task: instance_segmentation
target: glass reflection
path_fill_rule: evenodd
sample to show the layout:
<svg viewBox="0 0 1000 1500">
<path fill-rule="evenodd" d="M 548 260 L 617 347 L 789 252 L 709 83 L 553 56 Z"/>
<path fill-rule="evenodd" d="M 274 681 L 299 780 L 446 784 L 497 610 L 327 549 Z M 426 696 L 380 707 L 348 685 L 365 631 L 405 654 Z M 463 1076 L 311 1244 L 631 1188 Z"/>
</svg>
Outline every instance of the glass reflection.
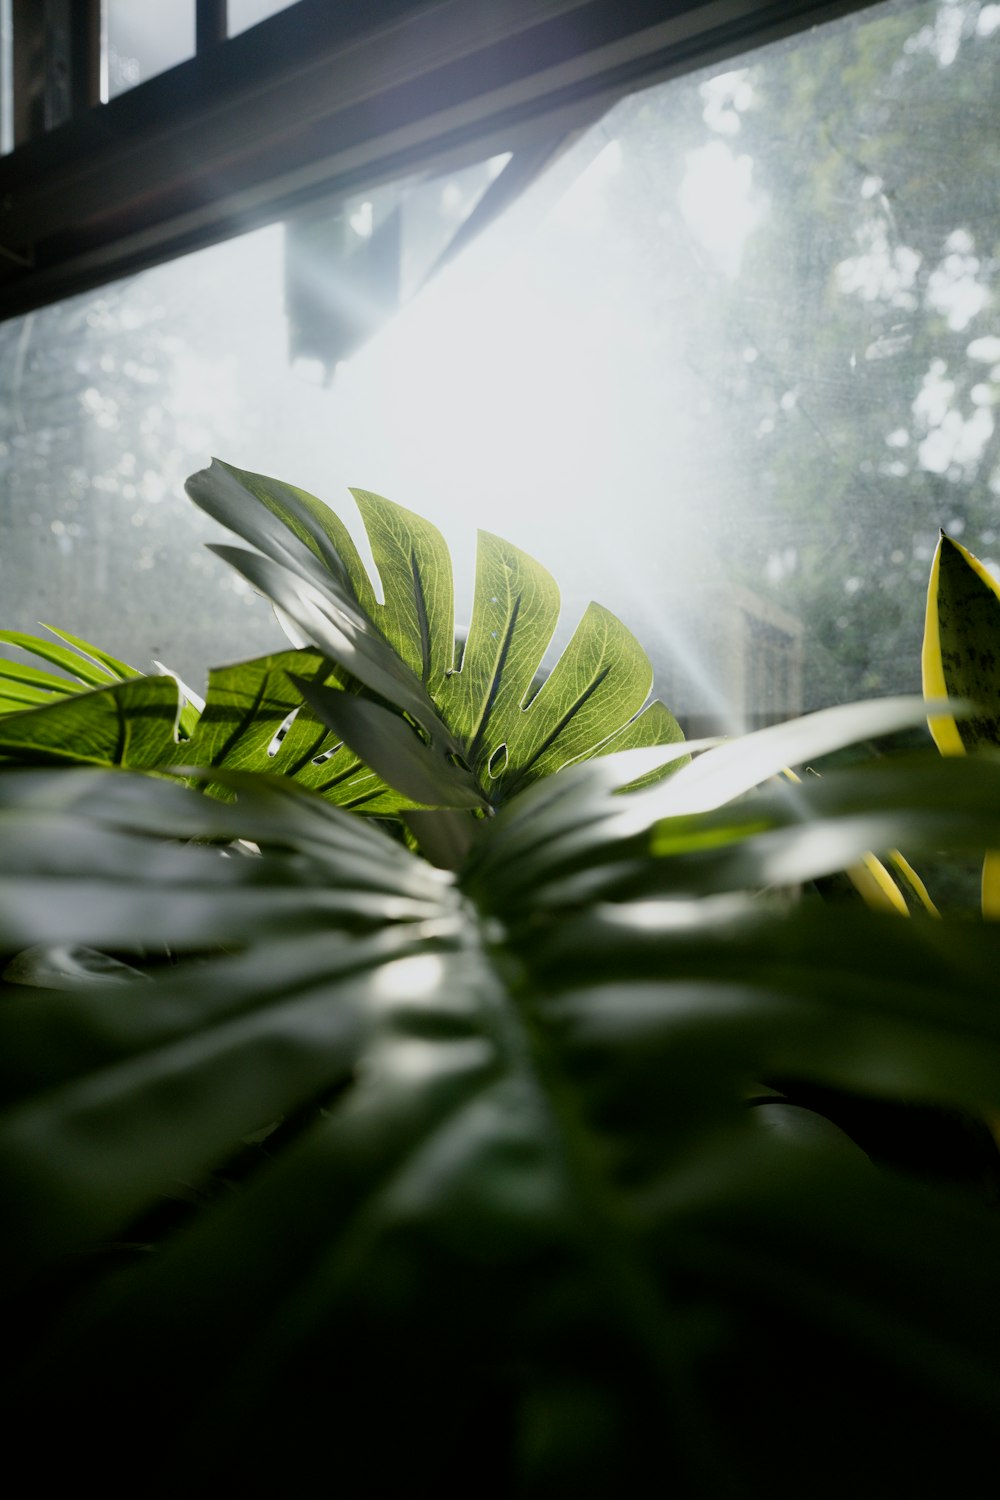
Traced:
<svg viewBox="0 0 1000 1500">
<path fill-rule="evenodd" d="M 113 97 L 193 56 L 195 52 L 195 0 L 171 0 L 171 4 L 158 4 L 145 0 L 106 0 L 107 72 L 109 97 Z"/>
<path fill-rule="evenodd" d="M 234 36 L 292 5 L 296 0 L 227 0 L 227 26 L 229 35 Z"/>
<path fill-rule="evenodd" d="M 509 154 L 438 178 L 413 178 L 317 208 L 286 230 L 276 226 L 0 328 L 3 622 L 24 630 L 49 617 L 143 666 L 155 655 L 199 687 L 206 665 L 281 644 L 268 610 L 199 545 L 213 528 L 182 497 L 182 479 L 213 453 L 311 488 L 353 521 L 348 484 L 375 489 L 430 517 L 453 545 L 460 615 L 469 616 L 476 525 L 502 533 L 549 566 L 564 590 L 563 642 L 591 595 L 622 616 L 651 651 L 659 692 L 696 733 L 765 722 L 820 704 L 919 686 L 919 631 L 931 549 L 942 524 L 993 567 L 1000 554 L 999 344 L 994 315 L 1000 254 L 995 116 L 1000 57 L 1000 7 L 969 0 L 895 0 L 728 65 L 632 95 L 532 172 Z M 494 213 L 503 181 L 518 185 Z"/>
</svg>

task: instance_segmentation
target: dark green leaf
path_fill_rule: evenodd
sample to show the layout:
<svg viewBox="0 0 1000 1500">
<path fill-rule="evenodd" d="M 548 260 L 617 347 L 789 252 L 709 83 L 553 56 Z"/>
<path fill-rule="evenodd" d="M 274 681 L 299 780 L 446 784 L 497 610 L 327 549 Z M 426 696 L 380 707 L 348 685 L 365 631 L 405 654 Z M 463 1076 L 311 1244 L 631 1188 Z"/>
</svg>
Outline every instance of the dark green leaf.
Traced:
<svg viewBox="0 0 1000 1500">
<path fill-rule="evenodd" d="M 178 745 L 172 757 L 174 765 L 267 774 L 287 779 L 318 792 L 339 805 L 382 815 L 394 813 L 406 800 L 385 784 L 304 705 L 301 694 L 290 684 L 289 672 L 341 684 L 350 692 L 356 686 L 338 669 L 312 649 L 286 652 L 210 671 L 205 707 L 189 740 Z M 228 795 L 222 780 L 208 780 L 213 795 Z"/>
<path fill-rule="evenodd" d="M 103 985 L 110 982 L 129 983 L 136 979 L 145 980 L 148 976 L 131 966 L 98 951 L 81 945 L 53 945 L 26 948 L 8 962 L 2 973 L 2 979 L 9 984 L 63 990 L 79 985 Z"/>
<path fill-rule="evenodd" d="M 5 1245 L 9 1313 L 47 1305 L 3 1391 L 16 1426 L 38 1404 L 74 1432 L 110 1403 L 144 1450 L 155 1442 L 161 1494 L 193 1472 L 248 1488 L 300 1488 L 331 1441 L 363 1445 L 369 1492 L 455 1487 L 433 1414 L 461 1412 L 474 1448 L 489 1437 L 522 1492 L 537 1482 L 537 1424 L 548 1421 L 544 1492 L 583 1482 L 576 1423 L 588 1411 L 595 1428 L 586 1463 L 606 1493 L 664 1452 L 689 1495 L 741 1494 L 749 1444 L 744 1373 L 755 1355 L 797 1372 L 776 1389 L 793 1402 L 803 1361 L 853 1444 L 857 1390 L 882 1400 L 878 1421 L 900 1444 L 916 1409 L 967 1422 L 978 1461 L 1000 1389 L 993 1287 L 1000 1232 L 987 1212 L 875 1171 L 862 1156 L 768 1133 L 742 1101 L 756 1078 L 794 1074 L 876 1096 L 977 1110 L 1000 1103 L 1000 1023 L 992 997 L 1000 931 L 812 905 L 777 910 L 757 895 L 712 898 L 717 879 L 701 856 L 726 859 L 763 837 L 878 817 L 900 834 L 954 802 L 937 833 L 957 837 L 996 765 L 920 759 L 837 773 L 705 815 L 662 816 L 662 788 L 621 798 L 614 762 L 571 767 L 480 822 L 469 871 L 524 881 L 524 899 L 496 903 L 497 917 L 378 829 L 311 794 L 229 768 L 215 772 L 236 801 L 212 801 L 181 785 L 113 772 L 0 773 L 3 943 L 81 942 L 195 954 L 138 985 L 6 990 L 0 1010 L 0 1178 L 11 1227 Z M 553 909 L 530 895 L 542 876 L 556 892 L 567 849 L 573 874 L 607 869 L 601 839 L 633 858 L 640 833 L 660 849 L 638 862 L 629 899 Z M 658 899 L 659 872 L 674 863 L 689 875 L 670 901 Z M 406 1443 L 378 1446 L 387 1414 Z M 857 1366 L 845 1406 L 841 1355 Z M 239 858 L 234 838 L 263 851 Z"/>
<path fill-rule="evenodd" d="M 81 656 L 88 658 L 114 680 L 123 680 L 140 675 L 134 668 L 109 654 L 99 647 L 52 625 L 42 622 L 45 629 L 70 646 Z M 83 678 L 78 668 L 75 668 L 77 675 Z"/>
<path fill-rule="evenodd" d="M 376 703 L 292 676 L 293 681 L 311 708 L 387 783 L 419 805 L 448 808 L 483 808 L 486 804 L 473 779 L 461 766 L 447 763 L 418 737 L 410 726 L 396 714 Z"/>
<path fill-rule="evenodd" d="M 432 703 L 408 667 L 369 623 L 357 621 L 328 604 L 315 586 L 296 577 L 267 558 L 228 546 L 215 546 L 211 549 L 260 589 L 300 627 L 313 644 L 371 690 L 411 714 L 427 732 L 449 740 Z"/>
</svg>

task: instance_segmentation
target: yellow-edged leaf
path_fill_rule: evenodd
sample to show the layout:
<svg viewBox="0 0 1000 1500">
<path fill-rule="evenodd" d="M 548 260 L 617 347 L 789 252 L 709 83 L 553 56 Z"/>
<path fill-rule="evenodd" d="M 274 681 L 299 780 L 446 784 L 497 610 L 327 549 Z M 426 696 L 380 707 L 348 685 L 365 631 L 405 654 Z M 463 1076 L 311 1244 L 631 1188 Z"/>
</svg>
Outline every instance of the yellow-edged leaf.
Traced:
<svg viewBox="0 0 1000 1500">
<path fill-rule="evenodd" d="M 951 714 L 928 717 L 929 730 L 942 754 L 958 754 L 987 745 L 1000 745 L 1000 586 L 975 556 L 942 531 L 933 561 L 929 584 L 922 655 L 923 690 L 926 699 L 961 698 L 975 703 L 977 711 L 959 722 Z"/>
<path fill-rule="evenodd" d="M 845 873 L 870 909 L 908 916 L 909 910 L 903 893 L 881 861 L 872 853 L 866 853 L 859 863 L 847 869 Z M 783 767 L 781 774 L 792 783 L 800 783 L 801 779 L 790 767 Z M 897 857 L 926 895 L 926 890 L 901 855 Z M 894 863 L 898 852 L 892 851 Z"/>
<path fill-rule="evenodd" d="M 887 869 L 874 854 L 868 853 L 863 856 L 860 863 L 848 869 L 846 873 L 856 889 L 871 909 L 909 916 L 909 910 L 905 899 L 899 887 Z"/>
<path fill-rule="evenodd" d="M 984 861 L 982 876 L 982 913 L 984 918 L 988 920 L 1000 921 L 1000 849 L 987 851 Z"/>
<path fill-rule="evenodd" d="M 940 917 L 940 912 L 930 895 L 924 882 L 899 850 L 893 849 L 889 851 L 890 861 L 926 912 L 933 917 Z"/>
<path fill-rule="evenodd" d="M 971 552 L 942 531 L 933 561 L 929 585 L 922 657 L 923 692 L 926 698 L 964 698 L 976 705 L 976 713 L 959 721 L 949 715 L 928 717 L 929 730 L 942 754 L 953 755 L 985 747 L 1000 747 L 1000 584 Z M 1000 920 L 1000 851 L 987 851 L 982 872 L 982 908 L 985 919 Z"/>
</svg>

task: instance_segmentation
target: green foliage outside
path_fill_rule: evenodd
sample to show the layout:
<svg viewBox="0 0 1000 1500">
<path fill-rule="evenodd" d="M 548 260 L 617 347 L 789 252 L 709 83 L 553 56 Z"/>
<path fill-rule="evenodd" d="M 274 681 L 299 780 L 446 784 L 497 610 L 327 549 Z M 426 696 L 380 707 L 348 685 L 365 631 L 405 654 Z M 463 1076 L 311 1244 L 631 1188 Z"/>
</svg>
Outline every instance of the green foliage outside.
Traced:
<svg viewBox="0 0 1000 1500">
<path fill-rule="evenodd" d="M 900 6 L 878 17 L 863 17 L 792 53 L 784 69 L 767 69 L 755 107 L 744 119 L 751 149 L 772 109 L 781 117 L 787 150 L 760 154 L 760 185 L 773 205 L 766 230 L 750 242 L 748 275 L 786 278 L 796 289 L 797 342 L 777 361 L 801 395 L 791 415 L 780 411 L 780 368 L 741 407 L 744 422 L 774 418 L 773 432 L 756 443 L 769 547 L 780 546 L 781 527 L 809 515 L 810 539 L 778 593 L 808 624 L 815 668 L 812 702 L 830 701 L 834 694 L 871 694 L 899 681 L 897 663 L 918 658 L 921 621 L 919 604 L 937 531 L 942 522 L 992 555 L 1000 474 L 997 365 L 981 352 L 996 330 L 996 258 L 1000 249 L 993 188 L 1000 165 L 1000 140 L 991 125 L 998 106 L 1000 32 L 977 36 L 980 4 Z M 807 231 L 794 233 L 793 219 L 804 202 L 811 204 Z"/>
<path fill-rule="evenodd" d="M 971 1494 L 991 1462 L 1000 1382 L 998 1152 L 984 1120 L 1000 1110 L 999 927 L 931 916 L 916 899 L 907 918 L 818 892 L 869 854 L 1000 848 L 1000 760 L 910 750 L 791 781 L 781 771 L 818 765 L 845 746 L 914 729 L 925 713 L 916 697 L 839 706 L 720 745 L 684 744 L 666 707 L 646 703 L 651 674 L 639 645 L 595 605 L 548 677 L 538 673 L 559 604 L 549 575 L 512 546 L 484 536 L 469 638 L 456 645 L 449 554 L 433 527 L 377 496 L 358 495 L 383 589 L 379 599 L 340 520 L 303 491 L 218 464 L 190 481 L 191 496 L 250 545 L 220 552 L 278 606 L 295 647 L 212 673 L 204 707 L 169 677 L 147 678 L 71 636 L 27 642 L 46 668 L 4 662 L 0 727 L 0 1166 L 8 1465 L 43 1488 L 98 1481 L 104 1494 L 601 1495 L 658 1492 L 694 1497 Z"/>
<path fill-rule="evenodd" d="M 541 225 L 510 231 L 520 278 L 553 313 L 549 343 L 574 350 L 585 380 L 547 347 L 552 399 L 525 413 L 512 373 L 498 455 L 517 453 L 516 479 L 482 506 L 487 523 L 547 559 L 567 597 L 590 597 L 586 547 L 548 553 L 514 517 L 520 487 L 538 512 L 555 492 L 532 475 L 544 451 L 564 454 L 564 472 L 548 481 L 580 507 L 582 535 L 619 523 L 630 576 L 617 595 L 610 579 L 600 596 L 633 628 L 652 658 L 659 692 L 683 721 L 714 708 L 672 680 L 676 618 L 698 621 L 689 642 L 708 669 L 726 664 L 703 617 L 734 580 L 800 621 L 805 631 L 804 701 L 778 695 L 783 712 L 919 687 L 920 601 L 940 525 L 984 559 L 998 561 L 997 195 L 999 39 L 995 7 L 978 0 L 894 0 L 622 100 L 595 129 L 573 180 L 600 223 L 559 227 L 559 173 L 539 185 Z M 349 402 L 350 379 L 323 404 L 285 365 L 281 245 L 255 258 L 252 238 L 0 328 L 0 523 L 18 538 L 0 561 L 6 624 L 33 631 L 36 618 L 64 619 L 139 667 L 163 657 L 203 692 L 204 642 L 216 640 L 212 664 L 266 651 L 266 616 L 233 591 L 219 608 L 221 570 L 199 545 L 209 526 L 193 509 L 184 528 L 171 498 L 210 444 L 300 473 L 325 473 L 332 441 L 344 479 L 369 475 L 364 452 L 409 451 L 397 430 L 418 393 L 390 403 L 391 359 L 371 388 L 381 424 Z M 441 425 L 428 412 L 411 479 L 368 478 L 432 515 L 447 534 L 494 435 L 485 421 L 456 464 L 451 446 L 465 424 L 429 359 L 423 378 Z M 690 156 L 710 146 L 750 162 L 749 204 L 758 210 L 731 275 L 699 243 L 678 205 Z M 444 356 L 477 393 L 508 352 L 477 316 Z M 109 600 L 131 599 L 137 569 L 155 626 L 143 630 Z M 593 155 L 613 142 L 621 157 L 598 194 L 587 175 Z M 719 70 L 730 69 L 733 108 L 707 107 Z M 606 430 L 616 436 L 605 468 L 587 438 Z M 254 281 L 254 317 L 224 291 Z M 512 295 L 499 275 L 483 286 L 483 302 Z M 185 589 L 184 619 L 170 626 L 172 596 Z M 573 472 L 574 442 L 596 477 Z M 703 601 L 684 597 L 693 581 L 707 585 Z M 593 278 L 568 276 L 581 259 Z"/>
<path fill-rule="evenodd" d="M 736 61 L 728 90 L 650 90 L 619 106 L 618 124 L 637 160 L 628 184 L 631 194 L 640 171 L 678 238 L 685 232 L 675 205 L 691 154 L 713 145 L 748 163 L 756 218 L 747 231 L 738 272 L 726 275 L 698 245 L 699 274 L 682 292 L 696 308 L 682 354 L 719 415 L 717 442 L 739 465 L 734 492 L 715 499 L 720 572 L 773 600 L 805 626 L 805 708 L 917 685 L 923 589 L 940 526 L 987 558 L 998 558 L 997 495 L 1000 488 L 1000 347 L 997 343 L 997 269 L 1000 250 L 995 191 L 1000 160 L 1000 33 L 994 7 L 971 0 L 920 0 L 877 7 Z M 634 200 L 623 196 L 617 206 L 625 225 L 637 214 Z M 679 292 L 666 278 L 661 291 L 665 304 Z M 631 275 L 641 274 L 638 245 Z"/>
</svg>

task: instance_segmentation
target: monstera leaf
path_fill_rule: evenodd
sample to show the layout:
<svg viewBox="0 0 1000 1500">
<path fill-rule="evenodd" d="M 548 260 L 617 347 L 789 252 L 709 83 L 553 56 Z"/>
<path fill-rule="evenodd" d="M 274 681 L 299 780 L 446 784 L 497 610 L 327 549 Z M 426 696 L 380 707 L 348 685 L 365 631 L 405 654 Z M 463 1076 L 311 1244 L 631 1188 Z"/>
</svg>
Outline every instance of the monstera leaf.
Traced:
<svg viewBox="0 0 1000 1500">
<path fill-rule="evenodd" d="M 38 706 L 65 695 L 79 692 L 81 687 L 102 688 L 140 675 L 132 668 L 90 643 L 49 626 L 44 626 L 56 640 L 0 629 L 0 641 L 58 667 L 69 676 L 61 677 L 0 657 L 0 713 L 21 711 L 25 706 Z"/>
<path fill-rule="evenodd" d="M 540 686 L 537 677 L 558 619 L 559 593 L 549 573 L 527 555 L 492 535 L 481 533 L 471 625 L 463 647 L 456 646 L 451 562 L 444 540 L 431 524 L 367 491 L 352 491 L 365 524 L 385 600 L 380 604 L 343 523 L 313 497 L 274 480 L 217 462 L 187 482 L 194 502 L 259 549 L 253 553 L 223 545 L 214 549 L 271 599 L 312 645 L 361 685 L 356 693 L 295 676 L 295 683 L 312 711 L 385 782 L 419 806 L 486 812 L 540 777 L 577 760 L 619 749 L 675 743 L 682 738 L 675 720 L 660 703 L 647 703 L 653 673 L 643 650 L 622 623 L 598 605 L 591 605 L 562 656 Z"/>
<path fill-rule="evenodd" d="M 970 1492 L 991 1459 L 1000 1379 L 1000 1319 L 995 1292 L 1000 1223 L 982 1196 L 875 1169 L 851 1137 L 808 1110 L 757 1108 L 761 1082 L 796 1075 L 852 1094 L 970 1112 L 1000 1103 L 1000 1017 L 993 997 L 1000 931 L 790 899 L 797 886 L 871 850 L 1000 842 L 1000 765 L 991 759 L 892 758 L 792 784 L 773 780 L 776 769 L 918 721 L 920 700 L 836 709 L 707 751 L 668 779 L 621 797 L 616 789 L 664 759 L 663 748 L 572 765 L 506 799 L 455 872 L 436 869 L 381 829 L 288 780 L 212 768 L 231 801 L 125 770 L 7 769 L 0 776 L 0 950 L 9 960 L 0 1000 L 0 1140 L 7 1464 L 52 1487 L 99 1468 L 104 1492 L 303 1494 L 324 1471 L 346 1494 L 640 1494 L 652 1473 L 684 1497 Z M 99 950 L 116 964 L 102 979 L 88 955 Z"/>
</svg>

